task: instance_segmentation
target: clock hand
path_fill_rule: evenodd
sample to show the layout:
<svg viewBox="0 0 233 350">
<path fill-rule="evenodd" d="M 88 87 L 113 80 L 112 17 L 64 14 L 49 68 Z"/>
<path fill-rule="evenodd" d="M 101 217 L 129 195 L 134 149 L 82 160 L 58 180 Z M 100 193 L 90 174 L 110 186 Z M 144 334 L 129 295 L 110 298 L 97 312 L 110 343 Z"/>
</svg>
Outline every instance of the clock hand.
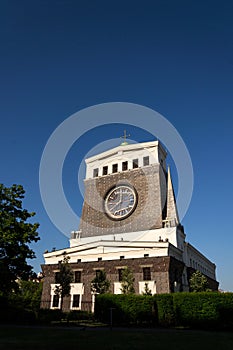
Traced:
<svg viewBox="0 0 233 350">
<path fill-rule="evenodd" d="M 122 193 L 120 193 L 120 198 L 117 203 L 114 204 L 111 209 L 112 210 L 118 205 L 122 202 Z"/>
<path fill-rule="evenodd" d="M 114 214 L 115 216 L 115 214 L 124 210 L 128 210 L 128 209 L 132 208 L 132 205 L 129 205 L 123 208 L 121 208 L 115 211 Z"/>
<path fill-rule="evenodd" d="M 110 209 L 111 211 L 117 206 L 121 203 L 119 202 L 115 203 Z"/>
</svg>

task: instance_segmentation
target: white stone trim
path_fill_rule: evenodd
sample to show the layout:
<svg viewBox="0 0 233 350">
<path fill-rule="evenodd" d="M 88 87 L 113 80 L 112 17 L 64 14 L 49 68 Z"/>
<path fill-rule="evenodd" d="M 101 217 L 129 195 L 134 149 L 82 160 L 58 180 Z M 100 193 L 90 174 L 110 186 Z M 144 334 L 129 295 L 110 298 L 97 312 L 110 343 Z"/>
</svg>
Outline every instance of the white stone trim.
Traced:
<svg viewBox="0 0 233 350">
<path fill-rule="evenodd" d="M 86 179 L 95 178 L 93 174 L 94 169 L 98 169 L 98 177 L 105 176 L 107 175 L 103 175 L 103 167 L 108 166 L 108 175 L 113 174 L 112 168 L 113 164 L 118 164 L 118 172 L 123 172 L 122 163 L 126 161 L 128 162 L 128 169 L 124 171 L 134 170 L 133 165 L 133 160 L 138 158 L 138 168 L 144 167 L 143 160 L 144 157 L 149 156 L 150 159 L 149 162 L 150 165 L 155 164 L 161 164 L 164 169 L 166 169 L 166 162 L 165 160 L 166 156 L 166 152 L 158 141 L 152 141 L 154 142 L 149 142 L 133 144 L 122 145 L 89 158 L 85 160 L 87 166 L 86 175 Z"/>
<path fill-rule="evenodd" d="M 138 282 L 139 286 L 139 294 L 143 294 L 145 291 L 145 284 L 148 284 L 148 287 L 151 291 L 152 295 L 156 294 L 156 281 L 150 280 L 152 281 L 140 281 Z"/>
<path fill-rule="evenodd" d="M 58 307 L 54 307 L 52 306 L 53 304 L 53 298 L 55 294 L 55 287 L 59 284 L 50 284 L 50 300 L 51 298 L 50 303 L 50 309 L 60 309 L 61 305 L 61 298 L 59 295 L 59 300 Z"/>
<path fill-rule="evenodd" d="M 70 286 L 70 294 L 71 298 L 70 303 L 70 310 L 79 310 L 81 309 L 82 297 L 83 293 L 84 295 L 84 284 L 82 283 L 72 283 Z M 79 307 L 73 307 L 73 295 L 80 295 L 79 303 Z"/>
<path fill-rule="evenodd" d="M 114 294 L 122 294 L 121 288 L 122 288 L 121 282 L 114 282 Z"/>
</svg>

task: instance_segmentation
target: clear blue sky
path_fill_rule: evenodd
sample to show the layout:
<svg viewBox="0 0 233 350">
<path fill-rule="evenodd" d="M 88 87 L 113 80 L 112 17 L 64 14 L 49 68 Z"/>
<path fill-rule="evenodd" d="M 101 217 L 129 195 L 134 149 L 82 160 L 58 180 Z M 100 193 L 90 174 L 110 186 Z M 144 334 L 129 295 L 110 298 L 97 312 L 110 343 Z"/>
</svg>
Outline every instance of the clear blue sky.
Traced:
<svg viewBox="0 0 233 350">
<path fill-rule="evenodd" d="M 159 112 L 171 122 L 183 138 L 191 155 L 194 169 L 194 190 L 191 205 L 183 221 L 188 241 L 198 248 L 217 265 L 217 277 L 220 282 L 220 288 L 233 291 L 233 256 L 232 252 L 233 240 L 232 224 L 233 166 L 232 157 L 233 135 L 233 5 L 232 1 L 175 1 L 171 0 L 151 1 L 71 1 L 67 0 L 33 1 L 1 0 L 0 5 L 0 75 L 1 161 L 0 182 L 8 186 L 14 183 L 22 184 L 26 188 L 25 208 L 37 213 L 35 220 L 40 223 L 40 241 L 32 246 L 38 258 L 31 262 L 38 272 L 43 261 L 42 252 L 53 247 L 60 248 L 68 246 L 68 239 L 54 227 L 47 215 L 41 200 L 38 181 L 40 159 L 47 140 L 58 125 L 75 112 L 95 104 L 117 101 L 130 102 L 147 106 Z M 120 136 L 125 126 L 99 128 L 84 136 L 70 151 L 64 164 L 63 177 L 66 195 L 74 211 L 80 214 L 83 200 L 77 188 L 77 171 L 82 158 L 96 143 Z M 137 141 L 151 140 L 151 135 L 129 127 L 128 130 Z"/>
</svg>

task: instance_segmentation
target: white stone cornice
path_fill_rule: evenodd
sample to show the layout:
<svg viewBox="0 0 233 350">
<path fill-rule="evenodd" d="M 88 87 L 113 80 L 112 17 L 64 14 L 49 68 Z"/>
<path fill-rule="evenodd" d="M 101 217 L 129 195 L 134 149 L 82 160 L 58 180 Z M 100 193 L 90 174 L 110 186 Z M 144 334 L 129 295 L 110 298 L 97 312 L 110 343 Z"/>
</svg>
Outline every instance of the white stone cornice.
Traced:
<svg viewBox="0 0 233 350">
<path fill-rule="evenodd" d="M 127 152 L 137 150 L 137 151 L 143 149 L 148 149 L 152 147 L 157 147 L 160 145 L 159 142 L 160 141 L 154 141 L 150 142 L 138 143 L 133 144 L 121 145 L 109 150 L 105 151 L 94 156 L 90 157 L 85 160 L 86 164 L 87 164 L 100 160 L 111 157 L 117 154 L 119 154 L 119 152 Z M 166 151 L 160 146 L 160 147 L 164 154 L 166 154 Z"/>
</svg>

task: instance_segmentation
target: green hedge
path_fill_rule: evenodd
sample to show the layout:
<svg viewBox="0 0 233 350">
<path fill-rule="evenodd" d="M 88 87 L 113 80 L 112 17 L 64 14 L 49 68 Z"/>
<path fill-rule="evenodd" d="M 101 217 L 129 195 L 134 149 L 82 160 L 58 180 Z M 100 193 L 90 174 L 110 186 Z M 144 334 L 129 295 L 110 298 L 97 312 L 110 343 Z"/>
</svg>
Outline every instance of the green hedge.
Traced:
<svg viewBox="0 0 233 350">
<path fill-rule="evenodd" d="M 101 321 L 106 323 L 110 323 L 110 310 L 112 307 L 113 325 L 128 325 L 132 324 L 143 325 L 156 325 L 168 327 L 177 326 L 196 328 L 233 329 L 233 293 L 201 292 L 203 293 L 183 293 L 163 294 L 151 296 L 133 295 L 118 295 L 106 294 L 97 296 L 95 306 L 95 317 Z"/>
<path fill-rule="evenodd" d="M 176 323 L 179 325 L 195 327 L 199 326 L 202 327 L 208 327 L 217 325 L 219 317 L 217 310 L 217 306 L 219 301 L 219 294 L 215 293 L 178 293 L 174 294 L 173 298 L 175 315 L 176 315 Z"/>
<path fill-rule="evenodd" d="M 219 299 L 219 303 L 217 304 L 217 308 L 219 319 L 219 323 L 221 327 L 222 328 L 226 329 L 233 330 L 233 293 L 223 293 L 225 294 L 220 294 Z"/>
<path fill-rule="evenodd" d="M 233 293 L 228 293 L 224 294 L 215 292 L 203 292 L 201 293 L 175 293 L 173 296 L 174 309 L 176 317 L 176 323 L 179 325 L 194 327 L 209 328 L 209 327 L 222 328 L 231 328 L 233 325 Z"/>
<path fill-rule="evenodd" d="M 40 309 L 37 315 L 37 322 L 41 324 L 49 324 L 52 322 L 56 321 L 60 322 L 65 316 L 63 312 L 59 309 Z"/>
<path fill-rule="evenodd" d="M 79 310 L 72 310 L 72 311 L 64 313 L 65 319 L 68 321 L 86 321 L 86 320 L 90 321 L 94 321 L 94 317 L 93 313 L 85 311 Z"/>
<path fill-rule="evenodd" d="M 102 322 L 106 323 L 110 323 L 110 314 L 112 311 L 112 321 L 114 325 L 137 324 L 139 325 L 144 323 L 149 324 L 155 321 L 154 312 L 155 314 L 153 296 L 144 296 L 132 294 L 130 295 L 121 295 L 103 294 L 96 297 L 95 308 L 95 316 Z"/>
<path fill-rule="evenodd" d="M 154 295 L 154 303 L 156 311 L 157 323 L 161 326 L 169 327 L 175 325 L 175 318 L 176 318 L 174 309 L 173 300 L 173 294 L 157 294 L 159 295 Z"/>
</svg>

